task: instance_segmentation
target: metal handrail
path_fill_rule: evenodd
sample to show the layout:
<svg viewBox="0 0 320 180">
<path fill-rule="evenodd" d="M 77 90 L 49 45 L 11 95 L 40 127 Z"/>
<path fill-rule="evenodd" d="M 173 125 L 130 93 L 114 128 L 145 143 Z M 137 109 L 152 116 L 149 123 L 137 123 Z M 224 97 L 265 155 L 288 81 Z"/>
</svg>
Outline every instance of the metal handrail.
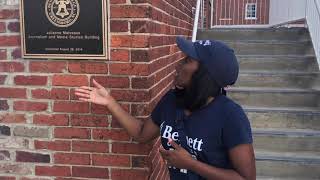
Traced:
<svg viewBox="0 0 320 180">
<path fill-rule="evenodd" d="M 320 6 L 317 0 L 314 0 L 314 4 L 315 3 L 318 14 L 320 17 L 320 9 L 319 11 Z"/>
<path fill-rule="evenodd" d="M 196 40 L 198 27 L 199 19 L 200 10 L 201 0 L 197 0 L 195 15 L 194 22 L 193 31 L 192 38 L 192 42 L 195 42 Z"/>
</svg>

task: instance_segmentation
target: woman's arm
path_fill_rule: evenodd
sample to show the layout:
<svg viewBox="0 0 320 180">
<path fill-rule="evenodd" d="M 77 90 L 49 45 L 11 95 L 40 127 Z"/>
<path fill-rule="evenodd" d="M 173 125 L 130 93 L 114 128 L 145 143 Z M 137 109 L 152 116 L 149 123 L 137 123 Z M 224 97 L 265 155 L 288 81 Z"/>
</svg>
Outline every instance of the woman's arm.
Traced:
<svg viewBox="0 0 320 180">
<path fill-rule="evenodd" d="M 188 169 L 194 172 L 207 179 L 211 179 L 213 180 L 217 179 L 222 180 L 255 180 L 256 176 L 255 161 L 253 148 L 251 144 L 242 144 L 237 146 L 233 148 L 229 151 L 229 156 L 235 170 L 224 169 L 215 167 L 199 161 L 192 158 L 190 154 L 183 148 L 177 144 L 173 140 L 169 140 L 171 144 L 175 149 L 173 150 L 166 150 L 162 148 L 159 150 L 163 158 L 166 160 L 168 164 L 181 169 Z"/>
<path fill-rule="evenodd" d="M 79 98 L 79 100 L 93 103 L 106 106 L 113 116 L 117 119 L 119 123 L 128 133 L 131 136 L 138 142 L 147 142 L 155 138 L 159 135 L 159 128 L 153 121 L 149 120 L 143 122 L 137 119 L 132 116 L 122 108 L 119 104 L 109 93 L 105 88 L 94 80 L 92 81 L 95 87 L 91 87 L 83 86 L 76 89 L 75 93 Z"/>
<path fill-rule="evenodd" d="M 128 134 L 133 137 L 136 141 L 143 143 L 149 142 L 151 140 L 159 136 L 159 127 L 151 120 L 142 121 L 135 118 L 128 113 L 114 100 L 108 104 L 107 107 L 113 116 L 117 119 L 119 123 L 123 128 L 127 130 Z"/>
</svg>

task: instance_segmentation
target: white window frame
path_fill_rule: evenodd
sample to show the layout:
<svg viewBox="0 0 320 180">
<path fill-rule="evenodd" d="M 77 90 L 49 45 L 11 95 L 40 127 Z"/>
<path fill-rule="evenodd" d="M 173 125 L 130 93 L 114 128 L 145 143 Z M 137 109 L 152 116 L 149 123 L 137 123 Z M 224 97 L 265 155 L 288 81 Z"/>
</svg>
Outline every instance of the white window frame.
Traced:
<svg viewBox="0 0 320 180">
<path fill-rule="evenodd" d="M 245 19 L 248 20 L 256 20 L 257 18 L 257 3 L 246 3 L 245 14 Z M 255 6 L 255 17 L 248 17 L 248 6 L 250 6 L 253 5 Z"/>
</svg>

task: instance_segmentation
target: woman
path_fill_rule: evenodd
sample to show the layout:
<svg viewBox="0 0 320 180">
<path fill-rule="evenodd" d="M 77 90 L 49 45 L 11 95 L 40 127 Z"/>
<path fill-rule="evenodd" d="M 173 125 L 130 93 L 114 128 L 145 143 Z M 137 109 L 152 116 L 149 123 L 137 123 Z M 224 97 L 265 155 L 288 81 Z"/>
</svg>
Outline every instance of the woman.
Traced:
<svg viewBox="0 0 320 180">
<path fill-rule="evenodd" d="M 192 42 L 178 36 L 177 41 L 178 46 L 186 56 L 176 68 L 175 89 L 171 90 L 162 98 L 153 111 L 151 117 L 152 120 L 143 122 L 136 119 L 123 110 L 106 89 L 95 81 L 93 81 L 95 87 L 81 87 L 76 90 L 76 94 L 80 100 L 94 103 L 106 106 L 119 122 L 136 141 L 141 142 L 148 142 L 158 137 L 160 131 L 162 146 L 159 150 L 162 156 L 166 161 L 168 165 L 171 180 L 198 180 L 202 179 L 229 180 L 236 180 L 241 179 L 252 180 L 256 178 L 255 169 L 255 162 L 254 151 L 252 145 L 252 137 L 250 124 L 246 115 L 241 107 L 223 94 L 223 87 L 234 84 L 237 80 L 239 68 L 237 60 L 232 49 L 220 42 L 211 40 Z"/>
</svg>

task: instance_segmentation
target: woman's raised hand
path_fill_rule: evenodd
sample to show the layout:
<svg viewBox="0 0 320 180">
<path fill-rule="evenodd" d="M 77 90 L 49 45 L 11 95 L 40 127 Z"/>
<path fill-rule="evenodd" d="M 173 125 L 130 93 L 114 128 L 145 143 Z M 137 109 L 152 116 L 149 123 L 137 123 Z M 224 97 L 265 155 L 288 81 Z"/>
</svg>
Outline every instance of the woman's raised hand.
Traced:
<svg viewBox="0 0 320 180">
<path fill-rule="evenodd" d="M 75 95 L 77 95 L 78 96 L 80 101 L 90 102 L 101 105 L 106 105 L 110 104 L 110 102 L 114 101 L 114 99 L 110 94 L 103 86 L 98 83 L 93 79 L 93 81 L 94 87 L 83 86 L 76 89 L 75 90 Z"/>
</svg>

